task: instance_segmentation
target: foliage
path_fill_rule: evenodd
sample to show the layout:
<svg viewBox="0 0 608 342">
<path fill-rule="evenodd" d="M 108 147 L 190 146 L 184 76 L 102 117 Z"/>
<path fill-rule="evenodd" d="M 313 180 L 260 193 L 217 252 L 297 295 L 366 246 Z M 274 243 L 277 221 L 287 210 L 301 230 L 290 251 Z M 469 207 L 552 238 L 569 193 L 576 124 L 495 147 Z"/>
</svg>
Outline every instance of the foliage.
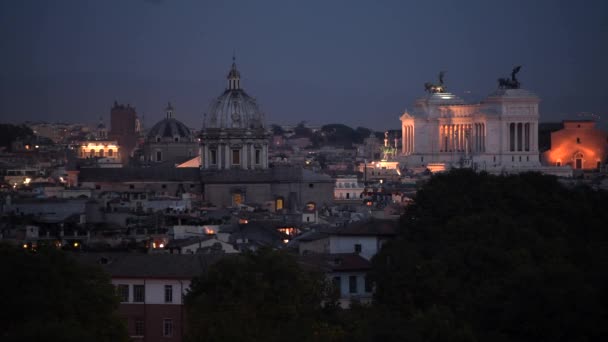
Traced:
<svg viewBox="0 0 608 342">
<path fill-rule="evenodd" d="M 301 341 L 310 340 L 325 334 L 329 329 L 320 321 L 324 308 L 323 303 L 328 303 L 328 286 L 323 276 L 319 274 L 307 272 L 301 269 L 294 258 L 284 253 L 263 249 L 257 252 L 224 258 L 211 266 L 207 272 L 194 279 L 189 292 L 185 298 L 187 314 L 187 341 L 281 341 L 288 340 Z"/>
<path fill-rule="evenodd" d="M 24 125 L 0 124 L 0 147 L 7 147 L 9 150 L 12 142 L 19 138 L 24 138 L 29 136 L 33 136 L 33 131 L 28 127 Z"/>
<path fill-rule="evenodd" d="M 313 136 L 313 132 L 310 128 L 306 127 L 306 122 L 302 121 L 303 122 L 298 123 L 294 129 L 294 133 L 296 137 L 300 138 L 302 137 L 306 137 L 310 138 Z"/>
<path fill-rule="evenodd" d="M 278 135 L 280 136 L 284 134 L 284 131 L 282 127 L 281 126 L 276 124 L 272 124 L 271 126 L 271 130 L 273 135 Z"/>
<path fill-rule="evenodd" d="M 608 211 L 604 209 L 608 194 L 582 187 L 566 188 L 553 177 L 532 173 L 508 176 L 494 176 L 458 169 L 447 174 L 434 176 L 417 194 L 416 201 L 401 219 L 400 238 L 387 245 L 373 260 L 376 285 L 376 308 L 388 321 L 375 327 L 375 334 L 386 340 L 437 341 L 597 341 L 608 335 L 608 275 L 606 271 L 608 264 Z"/>
<path fill-rule="evenodd" d="M 4 295 L 0 317 L 0 340 L 5 341 L 124 341 L 128 340 L 127 330 L 122 321 L 116 314 L 118 299 L 108 276 L 99 269 L 83 266 L 61 252 L 50 249 L 42 249 L 35 253 L 27 251 L 5 244 L 0 244 L 0 267 L 4 275 L 0 284 L 0 290 Z"/>
</svg>

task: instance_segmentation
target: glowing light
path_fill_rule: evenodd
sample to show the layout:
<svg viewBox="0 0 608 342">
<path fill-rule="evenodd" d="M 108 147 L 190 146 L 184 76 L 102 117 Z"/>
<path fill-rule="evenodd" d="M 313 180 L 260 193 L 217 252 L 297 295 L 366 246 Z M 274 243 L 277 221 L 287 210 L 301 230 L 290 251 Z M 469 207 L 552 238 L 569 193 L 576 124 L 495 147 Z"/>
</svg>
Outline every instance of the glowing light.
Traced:
<svg viewBox="0 0 608 342">
<path fill-rule="evenodd" d="M 154 243 L 153 241 L 152 246 L 153 248 L 157 248 L 156 245 L 155 241 Z"/>
<path fill-rule="evenodd" d="M 283 242 L 284 243 L 286 244 L 290 241 L 288 239 L 284 239 Z"/>
<path fill-rule="evenodd" d="M 35 148 L 38 149 L 39 147 L 39 145 L 35 145 Z"/>
<path fill-rule="evenodd" d="M 80 243 L 79 245 L 79 242 L 74 242 L 73 245 L 75 247 L 79 247 Z"/>
<path fill-rule="evenodd" d="M 26 249 L 28 248 L 28 245 L 27 244 L 23 244 L 23 248 Z"/>
<path fill-rule="evenodd" d="M 31 182 L 31 178 L 27 177 L 29 178 L 24 178 L 26 179 L 22 182 L 27 185 L 28 184 Z"/>
<path fill-rule="evenodd" d="M 162 243 L 160 243 L 159 246 L 159 248 L 164 248 L 164 244 Z"/>
</svg>

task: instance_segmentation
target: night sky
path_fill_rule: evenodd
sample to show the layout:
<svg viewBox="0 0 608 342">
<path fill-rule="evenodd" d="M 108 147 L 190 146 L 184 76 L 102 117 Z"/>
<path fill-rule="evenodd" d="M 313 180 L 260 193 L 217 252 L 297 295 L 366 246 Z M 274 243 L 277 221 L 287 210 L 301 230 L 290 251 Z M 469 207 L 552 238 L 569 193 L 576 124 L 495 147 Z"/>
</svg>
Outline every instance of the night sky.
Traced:
<svg viewBox="0 0 608 342">
<path fill-rule="evenodd" d="M 135 105 L 147 128 L 160 119 L 167 101 L 171 101 L 176 109 L 176 117 L 192 127 L 199 128 L 211 100 L 222 93 L 234 50 L 241 73 L 243 87 L 258 100 L 270 123 L 297 123 L 304 120 L 312 124 L 341 123 L 378 129 L 399 128 L 398 116 L 417 98 L 424 95 L 423 83 L 435 80 L 440 70 L 447 70 L 445 81 L 450 91 L 468 100 L 477 101 L 496 89 L 498 77 L 507 77 L 514 65 L 523 65 L 519 77 L 523 87 L 541 96 L 541 121 L 555 121 L 600 115 L 603 127 L 608 121 L 608 1 L 333 1 L 308 1 L 96 0 L 50 1 L 0 0 L 0 122 L 19 122 L 30 120 L 96 122 L 101 115 L 109 122 L 109 110 L 114 100 Z"/>
</svg>

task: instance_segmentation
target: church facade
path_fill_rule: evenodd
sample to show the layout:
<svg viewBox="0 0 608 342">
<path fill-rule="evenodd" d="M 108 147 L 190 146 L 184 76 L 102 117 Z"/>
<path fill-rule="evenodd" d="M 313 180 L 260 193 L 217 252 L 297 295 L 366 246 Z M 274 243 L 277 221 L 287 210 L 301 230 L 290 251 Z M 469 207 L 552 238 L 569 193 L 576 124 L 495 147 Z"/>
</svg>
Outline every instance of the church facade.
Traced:
<svg viewBox="0 0 608 342">
<path fill-rule="evenodd" d="M 538 146 L 539 97 L 531 92 L 520 88 L 514 72 L 510 83 L 504 84 L 480 103 L 469 104 L 457 96 L 446 91 L 442 79 L 439 86 L 428 85 L 429 94 L 415 102 L 414 111 L 407 111 L 400 117 L 402 129 L 402 147 L 400 161 L 407 167 L 431 166 L 435 164 L 442 164 L 448 167 L 469 167 L 490 172 L 517 172 L 541 169 Z"/>
</svg>

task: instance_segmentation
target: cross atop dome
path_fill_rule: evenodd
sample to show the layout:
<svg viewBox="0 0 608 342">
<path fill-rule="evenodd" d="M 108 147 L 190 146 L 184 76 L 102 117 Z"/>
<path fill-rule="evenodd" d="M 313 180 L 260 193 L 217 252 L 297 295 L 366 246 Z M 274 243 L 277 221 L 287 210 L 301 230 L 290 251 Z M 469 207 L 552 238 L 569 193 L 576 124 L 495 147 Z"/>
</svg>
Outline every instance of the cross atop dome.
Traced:
<svg viewBox="0 0 608 342">
<path fill-rule="evenodd" d="M 236 60 L 235 54 L 233 52 L 233 62 L 230 70 L 227 77 L 228 81 L 228 89 L 232 90 L 236 89 L 240 89 L 240 74 L 238 70 L 237 69 L 235 60 Z"/>
</svg>

